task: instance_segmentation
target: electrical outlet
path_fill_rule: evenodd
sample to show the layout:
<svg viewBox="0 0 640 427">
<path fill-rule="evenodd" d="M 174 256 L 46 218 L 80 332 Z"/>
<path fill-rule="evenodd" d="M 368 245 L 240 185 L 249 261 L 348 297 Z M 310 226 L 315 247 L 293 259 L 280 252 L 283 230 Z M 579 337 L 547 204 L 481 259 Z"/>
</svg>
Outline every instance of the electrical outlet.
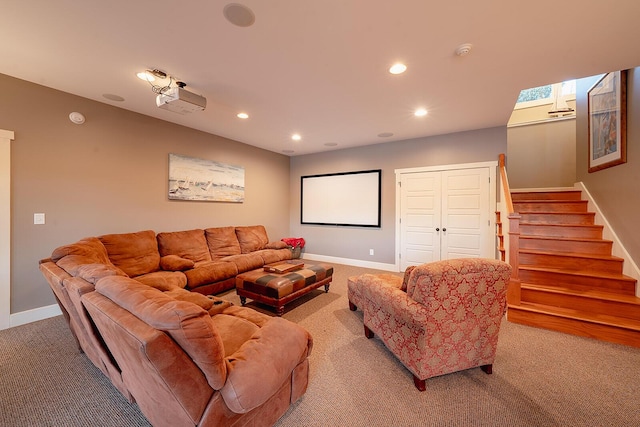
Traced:
<svg viewBox="0 0 640 427">
<path fill-rule="evenodd" d="M 369 253 L 372 257 L 374 254 L 374 249 L 370 249 Z"/>
</svg>

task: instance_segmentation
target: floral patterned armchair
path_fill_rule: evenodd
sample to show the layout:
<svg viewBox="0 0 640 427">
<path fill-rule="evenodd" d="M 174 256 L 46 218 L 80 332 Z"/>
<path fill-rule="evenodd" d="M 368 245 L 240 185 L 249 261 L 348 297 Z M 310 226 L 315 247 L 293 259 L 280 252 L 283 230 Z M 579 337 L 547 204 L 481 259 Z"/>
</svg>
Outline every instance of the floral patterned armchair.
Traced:
<svg viewBox="0 0 640 427">
<path fill-rule="evenodd" d="M 403 277 L 390 274 L 366 274 L 349 278 L 348 283 L 349 308 L 354 311 L 359 307 L 364 313 L 363 317 L 365 336 L 371 339 L 376 333 L 386 346 L 413 374 L 415 386 L 421 391 L 425 390 L 425 379 L 480 366 L 484 372 L 491 374 L 496 351 L 499 329 L 506 307 L 506 292 L 512 267 L 500 260 L 477 259 L 454 259 L 430 263 L 408 268 Z"/>
</svg>

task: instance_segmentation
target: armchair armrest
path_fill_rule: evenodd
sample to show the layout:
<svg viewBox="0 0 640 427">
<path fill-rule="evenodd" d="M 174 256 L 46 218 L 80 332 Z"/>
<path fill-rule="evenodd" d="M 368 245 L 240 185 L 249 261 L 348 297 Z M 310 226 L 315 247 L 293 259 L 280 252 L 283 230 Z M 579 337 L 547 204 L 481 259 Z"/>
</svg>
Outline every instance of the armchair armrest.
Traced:
<svg viewBox="0 0 640 427">
<path fill-rule="evenodd" d="M 226 359 L 227 371 L 227 379 L 220 391 L 227 406 L 235 413 L 246 413 L 259 406 L 269 399 L 274 393 L 291 375 L 295 367 L 308 356 L 312 343 L 312 339 L 308 332 L 300 326 L 281 318 L 274 318 L 269 321 L 235 352 Z"/>
<path fill-rule="evenodd" d="M 366 312 L 371 312 L 372 317 L 377 309 L 384 312 L 391 313 L 395 319 L 412 327 L 420 330 L 424 330 L 427 323 L 428 315 L 428 308 L 410 298 L 404 291 L 394 286 L 391 286 L 382 279 L 368 281 L 368 286 L 362 288 L 363 295 L 369 302 L 375 306 L 375 310 L 363 310 Z"/>
</svg>

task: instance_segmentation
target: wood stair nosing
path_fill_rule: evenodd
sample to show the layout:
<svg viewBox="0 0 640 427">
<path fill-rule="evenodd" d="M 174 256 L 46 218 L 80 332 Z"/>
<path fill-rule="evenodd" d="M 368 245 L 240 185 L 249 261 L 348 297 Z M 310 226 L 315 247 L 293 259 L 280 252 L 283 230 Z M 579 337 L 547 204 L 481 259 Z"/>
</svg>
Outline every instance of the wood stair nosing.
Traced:
<svg viewBox="0 0 640 427">
<path fill-rule="evenodd" d="M 600 272 L 591 272 L 569 271 L 562 269 L 558 269 L 534 266 L 520 266 L 518 271 L 521 282 L 542 285 L 551 284 L 581 291 L 593 289 L 600 290 L 607 290 L 628 295 L 635 295 L 636 280 L 628 276 L 617 274 L 604 274 Z"/>
<path fill-rule="evenodd" d="M 523 249 L 519 249 L 519 266 L 536 265 L 543 265 L 553 268 L 558 268 L 571 271 L 605 272 L 613 274 L 622 274 L 624 259 L 613 256 L 572 253 L 568 253 Z"/>
<path fill-rule="evenodd" d="M 588 206 L 588 201 L 584 200 L 555 200 L 551 201 L 537 200 L 522 200 L 518 201 L 513 201 L 514 211 L 519 213 L 524 212 L 572 212 L 576 213 L 579 212 L 588 212 L 587 208 Z"/>
<path fill-rule="evenodd" d="M 559 190 L 555 191 L 515 191 L 511 193 L 512 199 L 513 201 L 520 200 L 551 200 L 555 199 L 568 200 L 581 200 L 582 194 L 581 190 Z"/>
<path fill-rule="evenodd" d="M 562 238 L 546 236 L 540 236 L 520 235 L 520 240 L 519 245 L 520 249 L 542 250 L 568 252 L 585 253 L 589 253 L 602 255 L 611 254 L 613 241 L 609 240 L 584 238 Z"/>
<path fill-rule="evenodd" d="M 622 294 L 609 291 L 601 291 L 592 289 L 580 291 L 567 288 L 523 283 L 521 286 L 521 297 L 523 303 L 529 303 L 547 306 L 553 306 L 572 309 L 578 307 L 583 311 L 591 313 L 615 313 L 616 316 L 622 317 L 640 322 L 640 299 L 633 295 Z"/>
<path fill-rule="evenodd" d="M 612 319 L 615 323 L 609 323 L 607 319 L 599 318 L 594 319 L 580 315 L 573 310 L 573 314 L 561 309 L 550 311 L 544 306 L 526 303 L 518 305 L 508 305 L 507 320 L 516 323 L 543 328 L 620 344 L 640 347 L 640 322 L 634 322 L 629 320 L 622 322 L 618 319 Z"/>
<path fill-rule="evenodd" d="M 520 231 L 521 235 L 530 236 L 545 236 L 552 237 L 554 236 L 566 238 L 584 238 L 601 239 L 603 232 L 603 226 L 601 225 L 564 224 L 545 224 L 520 222 Z"/>
<path fill-rule="evenodd" d="M 559 225 L 564 224 L 569 224 L 595 225 L 595 212 L 549 212 L 541 211 L 535 212 L 520 211 L 521 222 L 547 224 L 555 224 Z"/>
</svg>

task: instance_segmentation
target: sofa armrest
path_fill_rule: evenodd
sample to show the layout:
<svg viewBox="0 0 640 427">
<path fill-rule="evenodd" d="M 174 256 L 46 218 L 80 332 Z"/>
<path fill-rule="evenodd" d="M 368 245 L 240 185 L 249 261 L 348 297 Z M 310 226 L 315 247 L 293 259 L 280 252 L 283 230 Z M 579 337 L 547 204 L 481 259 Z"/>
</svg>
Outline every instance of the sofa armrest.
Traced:
<svg viewBox="0 0 640 427">
<path fill-rule="evenodd" d="M 227 406 L 235 413 L 246 413 L 266 402 L 290 377 L 295 367 L 308 356 L 312 343 L 312 338 L 306 330 L 291 322 L 281 318 L 273 318 L 261 328 L 233 354 L 226 358 L 227 370 L 227 379 L 220 391 Z"/>
<path fill-rule="evenodd" d="M 183 271 L 194 268 L 195 262 L 189 259 L 183 258 L 177 255 L 165 255 L 160 258 L 160 266 L 162 270 L 167 271 Z"/>
<path fill-rule="evenodd" d="M 395 319 L 412 327 L 420 330 L 424 330 L 428 322 L 429 312 L 426 307 L 410 298 L 404 291 L 395 286 L 391 286 L 381 279 L 379 280 L 372 280 L 368 282 L 368 286 L 362 288 L 361 291 L 367 305 L 371 304 L 374 307 L 361 307 L 366 314 L 371 315 L 376 314 L 372 311 L 380 310 L 384 312 L 391 313 Z"/>
</svg>

